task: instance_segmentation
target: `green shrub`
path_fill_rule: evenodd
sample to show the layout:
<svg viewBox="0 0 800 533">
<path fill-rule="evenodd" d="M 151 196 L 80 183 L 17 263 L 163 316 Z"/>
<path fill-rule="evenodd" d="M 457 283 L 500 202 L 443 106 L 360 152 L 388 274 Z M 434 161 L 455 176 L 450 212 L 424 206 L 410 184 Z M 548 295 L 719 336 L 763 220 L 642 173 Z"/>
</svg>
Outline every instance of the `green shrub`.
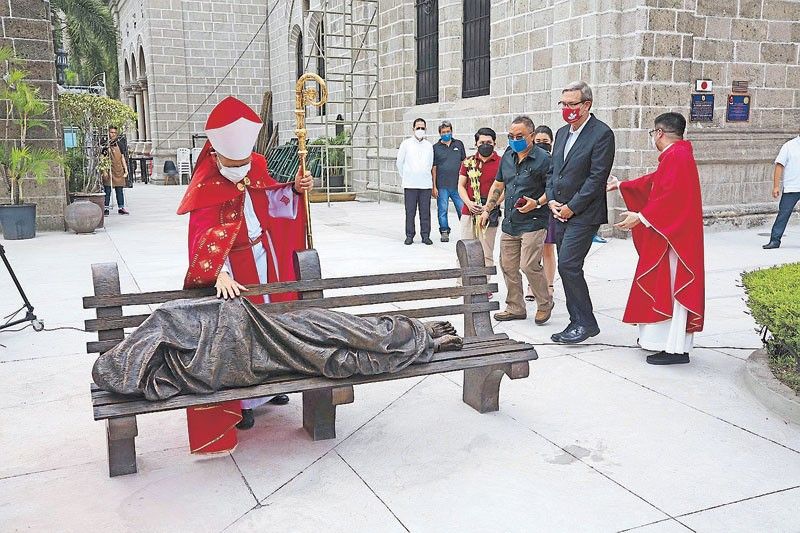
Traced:
<svg viewBox="0 0 800 533">
<path fill-rule="evenodd" d="M 787 363 L 794 356 L 795 374 L 799 369 L 800 357 L 800 262 L 744 273 L 742 278 L 747 296 L 747 304 L 755 321 L 767 329 L 771 337 L 765 336 L 767 347 L 770 353 L 772 364 L 786 370 Z M 794 385 L 796 389 L 800 382 L 799 378 Z M 790 380 L 798 377 L 788 376 Z"/>
</svg>

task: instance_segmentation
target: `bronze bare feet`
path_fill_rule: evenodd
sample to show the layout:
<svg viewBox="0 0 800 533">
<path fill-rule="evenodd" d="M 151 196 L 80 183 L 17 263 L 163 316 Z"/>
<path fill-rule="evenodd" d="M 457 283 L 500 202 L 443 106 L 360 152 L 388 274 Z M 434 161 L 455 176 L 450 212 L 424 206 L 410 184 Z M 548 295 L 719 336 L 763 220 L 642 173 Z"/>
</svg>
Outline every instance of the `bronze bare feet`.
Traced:
<svg viewBox="0 0 800 533">
<path fill-rule="evenodd" d="M 463 343 L 463 338 L 453 335 L 444 335 L 434 339 L 434 352 L 451 351 L 457 351 L 462 349 Z"/>
<path fill-rule="evenodd" d="M 455 328 L 450 322 L 444 321 L 435 321 L 423 324 L 433 340 L 446 335 L 455 336 L 457 335 Z"/>
</svg>

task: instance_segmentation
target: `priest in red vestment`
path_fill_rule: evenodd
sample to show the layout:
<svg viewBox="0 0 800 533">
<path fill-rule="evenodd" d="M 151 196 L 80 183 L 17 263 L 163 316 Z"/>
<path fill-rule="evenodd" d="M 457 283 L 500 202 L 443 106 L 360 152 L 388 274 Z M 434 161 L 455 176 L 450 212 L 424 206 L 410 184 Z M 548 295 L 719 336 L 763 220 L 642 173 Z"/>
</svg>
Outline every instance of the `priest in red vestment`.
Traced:
<svg viewBox="0 0 800 533">
<path fill-rule="evenodd" d="M 643 349 L 655 352 L 647 357 L 647 363 L 664 365 L 689 362 L 689 352 L 693 345 L 693 334 L 703 330 L 704 314 L 704 263 L 702 203 L 699 177 L 691 143 L 683 139 L 686 125 L 685 117 L 677 113 L 665 113 L 655 119 L 654 129 L 649 132 L 651 143 L 660 152 L 658 169 L 653 173 L 621 183 L 615 178 L 609 182 L 608 190 L 619 189 L 629 211 L 622 214 L 625 218 L 617 227 L 631 231 L 639 259 L 623 321 L 639 325 L 639 344 Z"/>
<path fill-rule="evenodd" d="M 216 286 L 218 297 L 232 298 L 243 295 L 255 303 L 296 299 L 296 294 L 282 294 L 267 296 L 246 296 L 244 285 L 296 280 L 292 252 L 305 248 L 305 214 L 302 194 L 312 188 L 313 181 L 309 173 L 296 177 L 294 183 L 280 184 L 271 177 L 264 157 L 252 151 L 262 124 L 259 116 L 244 103 L 233 97 L 226 97 L 212 111 L 204 127 L 208 140 L 197 160 L 191 182 L 178 209 L 178 214 L 190 213 L 188 242 L 189 264 L 183 288 Z M 236 428 L 249 429 L 253 424 L 252 409 L 269 399 L 254 399 L 188 408 L 187 413 L 190 448 L 193 453 L 219 453 L 233 450 L 237 443 Z M 286 403 L 286 396 L 272 398 L 273 403 Z"/>
</svg>

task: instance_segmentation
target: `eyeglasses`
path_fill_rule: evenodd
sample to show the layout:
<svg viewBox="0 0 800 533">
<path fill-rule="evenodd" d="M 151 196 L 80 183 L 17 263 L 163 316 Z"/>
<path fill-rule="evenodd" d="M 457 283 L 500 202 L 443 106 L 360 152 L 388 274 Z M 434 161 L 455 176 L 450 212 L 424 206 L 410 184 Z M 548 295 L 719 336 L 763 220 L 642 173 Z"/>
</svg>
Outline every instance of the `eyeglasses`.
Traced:
<svg viewBox="0 0 800 533">
<path fill-rule="evenodd" d="M 564 102 L 559 100 L 558 105 L 562 108 L 574 108 L 588 101 L 589 100 L 581 100 L 581 101 L 573 103 Z"/>
<path fill-rule="evenodd" d="M 666 130 L 662 128 L 656 128 L 648 131 L 648 136 L 652 136 L 655 132 L 660 131 L 664 133 L 674 134 L 675 132 L 671 130 Z"/>
<path fill-rule="evenodd" d="M 522 134 L 515 136 L 508 134 L 507 137 L 509 141 L 513 141 L 515 140 L 519 141 L 520 140 L 524 140 L 526 136 L 525 134 Z"/>
</svg>

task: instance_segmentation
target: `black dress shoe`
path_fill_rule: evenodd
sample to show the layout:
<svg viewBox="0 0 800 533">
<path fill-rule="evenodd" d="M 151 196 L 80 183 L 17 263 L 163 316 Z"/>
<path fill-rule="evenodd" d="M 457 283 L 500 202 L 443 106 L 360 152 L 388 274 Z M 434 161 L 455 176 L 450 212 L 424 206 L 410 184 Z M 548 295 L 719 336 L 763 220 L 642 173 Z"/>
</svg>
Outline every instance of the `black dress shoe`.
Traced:
<svg viewBox="0 0 800 533">
<path fill-rule="evenodd" d="M 561 336 L 574 327 L 574 324 L 570 322 L 566 327 L 565 329 L 557 333 L 551 335 L 551 340 L 554 342 L 562 342 L 561 340 Z"/>
<path fill-rule="evenodd" d="M 285 405 L 289 403 L 289 397 L 285 394 L 280 394 L 275 396 L 268 401 L 268 403 L 275 405 Z"/>
<path fill-rule="evenodd" d="M 584 341 L 599 334 L 600 332 L 599 328 L 595 326 L 590 328 L 582 325 L 577 325 L 560 335 L 559 336 L 559 340 L 555 341 L 566 344 L 576 344 Z"/>
<path fill-rule="evenodd" d="M 242 416 L 242 420 L 236 425 L 237 429 L 243 430 L 247 430 L 251 429 L 254 425 L 254 417 L 252 409 L 242 409 L 241 412 Z"/>
<path fill-rule="evenodd" d="M 688 353 L 678 354 L 669 353 L 662 351 L 655 354 L 648 355 L 646 359 L 648 364 L 657 365 L 685 364 L 690 362 Z"/>
<path fill-rule="evenodd" d="M 409 237 L 407 237 L 404 242 L 405 245 L 409 245 L 413 244 L 413 238 Z"/>
<path fill-rule="evenodd" d="M 774 241 L 770 241 L 770 242 L 762 246 L 763 249 L 775 249 L 780 247 L 780 242 Z"/>
<path fill-rule="evenodd" d="M 426 237 L 422 239 L 422 242 L 427 245 L 432 245 L 433 243 L 433 241 L 428 237 Z"/>
</svg>

